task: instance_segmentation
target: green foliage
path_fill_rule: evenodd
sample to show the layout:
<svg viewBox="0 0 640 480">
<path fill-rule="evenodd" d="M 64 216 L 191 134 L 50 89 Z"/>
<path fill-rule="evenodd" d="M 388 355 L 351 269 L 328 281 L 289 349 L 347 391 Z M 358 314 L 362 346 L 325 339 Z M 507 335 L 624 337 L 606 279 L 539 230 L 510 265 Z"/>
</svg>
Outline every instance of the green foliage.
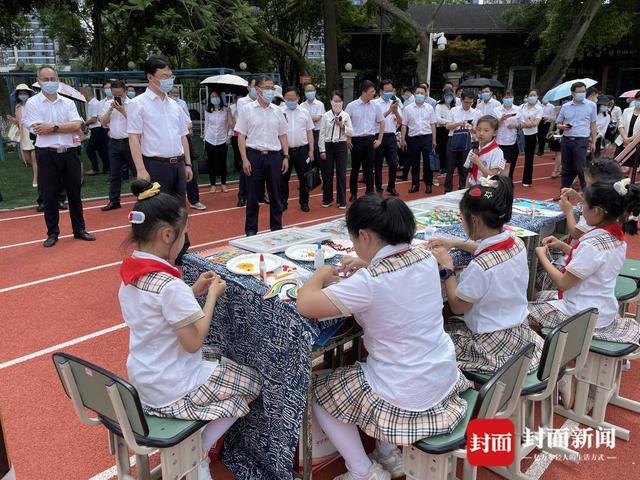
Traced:
<svg viewBox="0 0 640 480">
<path fill-rule="evenodd" d="M 26 40 L 25 31 L 29 25 L 29 21 L 26 15 L 31 12 L 33 8 L 41 4 L 44 0 L 0 0 L 0 12 L 3 12 L 0 16 L 0 46 L 8 46 L 21 45 Z"/>
<path fill-rule="evenodd" d="M 475 65 L 482 64 L 485 54 L 486 43 L 485 39 L 471 39 L 465 40 L 460 37 L 457 37 L 449 41 L 444 51 L 434 49 L 433 54 L 434 61 L 446 60 L 448 62 L 454 62 L 458 64 L 460 70 L 463 71 Z"/>
</svg>

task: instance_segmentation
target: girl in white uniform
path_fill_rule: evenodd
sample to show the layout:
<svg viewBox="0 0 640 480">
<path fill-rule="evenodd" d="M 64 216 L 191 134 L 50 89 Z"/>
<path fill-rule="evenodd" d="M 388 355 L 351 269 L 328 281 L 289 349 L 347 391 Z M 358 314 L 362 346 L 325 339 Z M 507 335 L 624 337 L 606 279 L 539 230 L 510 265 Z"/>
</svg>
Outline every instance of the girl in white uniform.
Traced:
<svg viewBox="0 0 640 480">
<path fill-rule="evenodd" d="M 445 329 L 452 339 L 455 346 L 458 365 L 463 371 L 492 373 L 498 370 L 514 354 L 530 343 L 535 343 L 536 349 L 529 372 L 537 370 L 543 343 L 542 338 L 531 329 L 527 322 L 527 289 L 529 274 L 526 249 L 522 241 L 502 231 L 503 227 L 511 218 L 513 198 L 513 187 L 511 179 L 505 176 L 481 177 L 481 184 L 470 188 L 459 202 L 463 227 L 470 238 L 476 239 L 480 243 L 439 239 L 433 239 L 429 243 L 432 252 L 440 264 L 448 271 L 453 271 L 453 260 L 448 252 L 449 248 L 461 248 L 473 254 L 473 259 L 461 274 L 459 282 L 453 274 L 446 277 L 445 285 L 449 307 L 454 314 L 463 315 L 462 319 L 450 319 L 445 322 Z"/>
<path fill-rule="evenodd" d="M 347 473 L 336 478 L 343 480 L 385 480 L 403 475 L 402 456 L 396 445 L 409 445 L 422 438 L 451 432 L 464 416 L 467 404 L 459 395 L 471 385 L 457 368 L 453 343 L 444 332 L 442 314 L 443 304 L 437 263 L 432 254 L 423 249 L 410 247 L 416 228 L 413 214 L 404 202 L 396 198 L 383 199 L 377 196 L 365 196 L 353 203 L 347 212 L 346 224 L 358 258 L 344 257 L 341 268 L 347 278 L 338 278 L 339 269 L 332 266 L 320 267 L 298 293 L 297 308 L 302 315 L 313 318 L 353 315 L 364 331 L 364 339 L 369 355 L 366 362 L 338 369 L 315 383 L 313 411 L 315 419 L 344 458 L 348 469 Z M 366 456 L 357 427 L 378 440 L 376 449 L 370 459 Z"/>
<path fill-rule="evenodd" d="M 477 123 L 476 132 L 476 136 L 479 142 L 479 151 L 470 150 L 464 167 L 470 169 L 468 177 L 468 185 L 471 186 L 478 184 L 481 178 L 494 175 L 500 175 L 504 169 L 506 164 L 502 150 L 495 140 L 499 126 L 498 119 L 493 116 L 487 115 L 480 118 Z"/>
<path fill-rule="evenodd" d="M 636 235 L 637 223 L 640 212 L 640 187 L 633 185 L 626 179 L 613 183 L 596 183 L 586 189 L 583 214 L 590 228 L 572 247 L 552 237 L 545 238 L 543 245 L 535 250 L 541 264 L 557 287 L 558 291 L 541 291 L 530 305 L 530 324 L 552 328 L 571 316 L 585 309 L 595 307 L 599 313 L 593 338 L 613 342 L 638 343 L 640 339 L 640 325 L 632 319 L 620 317 L 618 313 L 618 304 L 615 294 L 616 279 L 622 269 L 627 247 L 624 235 Z M 557 248 L 567 254 L 566 265 L 562 270 L 557 269 L 548 258 L 548 248 Z"/>
<path fill-rule="evenodd" d="M 120 272 L 122 283 L 118 294 L 123 317 L 130 330 L 129 351 L 127 366 L 130 381 L 136 387 L 146 413 L 155 416 L 209 421 L 202 433 L 205 460 L 198 467 L 198 480 L 211 480 L 207 453 L 236 420 L 249 412 L 249 404 L 258 397 L 262 380 L 252 368 L 238 365 L 203 346 L 212 321 L 216 302 L 224 293 L 227 284 L 213 272 L 203 273 L 191 288 L 181 280 L 179 271 L 172 266 L 184 243 L 187 215 L 183 200 L 160 192 L 160 184 L 136 179 L 130 188 L 138 200 L 129 216 L 132 227 L 131 239 L 138 247 L 131 257 L 124 259 Z M 205 305 L 202 309 L 195 297 L 207 296 Z"/>
</svg>

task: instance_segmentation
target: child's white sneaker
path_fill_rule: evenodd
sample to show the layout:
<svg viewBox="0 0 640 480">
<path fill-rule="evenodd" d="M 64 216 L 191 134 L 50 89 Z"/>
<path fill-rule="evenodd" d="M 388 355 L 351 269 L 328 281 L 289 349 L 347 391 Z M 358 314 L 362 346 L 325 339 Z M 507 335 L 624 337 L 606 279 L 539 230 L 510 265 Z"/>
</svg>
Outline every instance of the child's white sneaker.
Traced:
<svg viewBox="0 0 640 480">
<path fill-rule="evenodd" d="M 405 475 L 403 468 L 403 459 L 401 450 L 398 448 L 394 449 L 388 456 L 383 458 L 377 447 L 369 456 L 371 460 L 380 464 L 386 471 L 390 473 L 392 479 L 398 478 Z"/>
<path fill-rule="evenodd" d="M 390 473 L 383 469 L 381 465 L 374 461 L 367 474 L 364 476 L 357 475 L 351 472 L 346 473 L 338 476 L 333 479 L 335 480 L 390 480 L 391 478 Z"/>
<path fill-rule="evenodd" d="M 198 471 L 198 480 L 213 480 L 213 479 L 210 472 L 210 460 L 207 456 L 197 467 Z"/>
</svg>

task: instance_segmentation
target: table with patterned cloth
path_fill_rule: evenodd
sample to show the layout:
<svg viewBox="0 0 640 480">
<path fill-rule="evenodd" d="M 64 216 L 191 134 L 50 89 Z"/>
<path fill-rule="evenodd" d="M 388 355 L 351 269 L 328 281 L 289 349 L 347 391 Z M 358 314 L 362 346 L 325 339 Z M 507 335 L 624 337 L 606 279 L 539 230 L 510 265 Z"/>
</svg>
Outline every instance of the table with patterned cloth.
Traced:
<svg viewBox="0 0 640 480">
<path fill-rule="evenodd" d="M 238 480 L 280 480 L 292 478 L 293 462 L 308 390 L 311 352 L 320 331 L 316 323 L 298 315 L 294 303 L 276 299 L 264 300 L 263 295 L 269 288 L 252 276 L 235 275 L 225 268 L 227 258 L 244 252 L 230 249 L 228 254 L 223 253 L 212 261 L 197 254 L 189 254 L 184 257 L 183 278 L 189 284 L 193 284 L 201 273 L 213 270 L 227 282 L 227 289 L 216 305 L 215 314 L 206 344 L 218 347 L 223 355 L 241 364 L 255 368 L 263 378 L 262 395 L 252 404 L 250 413 L 235 423 L 226 435 L 222 459 Z M 321 327 L 326 328 L 340 320 L 323 321 Z M 200 304 L 204 304 L 205 298 L 199 298 Z"/>
</svg>

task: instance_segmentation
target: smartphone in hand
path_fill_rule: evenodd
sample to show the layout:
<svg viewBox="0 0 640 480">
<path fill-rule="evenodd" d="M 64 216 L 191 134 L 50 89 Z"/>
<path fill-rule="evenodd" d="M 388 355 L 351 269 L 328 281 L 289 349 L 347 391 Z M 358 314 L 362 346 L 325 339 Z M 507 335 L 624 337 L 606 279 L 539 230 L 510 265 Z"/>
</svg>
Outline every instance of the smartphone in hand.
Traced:
<svg viewBox="0 0 640 480">
<path fill-rule="evenodd" d="M 114 97 L 115 104 L 116 102 L 118 105 L 122 105 L 122 99 L 119 97 Z"/>
</svg>

